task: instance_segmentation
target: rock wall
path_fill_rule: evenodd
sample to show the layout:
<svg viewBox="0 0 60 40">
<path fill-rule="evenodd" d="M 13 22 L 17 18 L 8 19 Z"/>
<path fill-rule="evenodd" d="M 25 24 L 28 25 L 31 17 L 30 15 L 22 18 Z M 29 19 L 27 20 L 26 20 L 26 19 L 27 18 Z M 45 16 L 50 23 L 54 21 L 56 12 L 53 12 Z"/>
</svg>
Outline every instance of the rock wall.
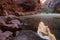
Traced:
<svg viewBox="0 0 60 40">
<path fill-rule="evenodd" d="M 0 14 L 1 12 L 0 16 L 5 15 L 14 15 L 18 16 L 21 15 L 34 14 L 36 13 L 38 8 L 38 4 L 37 0 L 0 0 Z"/>
</svg>

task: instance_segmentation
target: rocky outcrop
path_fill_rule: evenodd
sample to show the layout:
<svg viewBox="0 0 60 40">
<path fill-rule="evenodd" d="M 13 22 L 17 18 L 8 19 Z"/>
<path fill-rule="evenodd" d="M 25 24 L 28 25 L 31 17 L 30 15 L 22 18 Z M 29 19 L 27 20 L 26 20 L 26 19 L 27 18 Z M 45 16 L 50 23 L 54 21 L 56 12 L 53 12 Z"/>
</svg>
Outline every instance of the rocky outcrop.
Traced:
<svg viewBox="0 0 60 40">
<path fill-rule="evenodd" d="M 16 34 L 15 32 L 22 29 L 22 25 L 24 25 L 24 22 L 20 19 L 19 18 L 19 17 L 12 15 L 8 15 L 10 16 L 0 16 L 0 28 L 3 32 L 8 31 L 9 31 L 13 32 L 13 36 L 17 35 Z"/>
</svg>

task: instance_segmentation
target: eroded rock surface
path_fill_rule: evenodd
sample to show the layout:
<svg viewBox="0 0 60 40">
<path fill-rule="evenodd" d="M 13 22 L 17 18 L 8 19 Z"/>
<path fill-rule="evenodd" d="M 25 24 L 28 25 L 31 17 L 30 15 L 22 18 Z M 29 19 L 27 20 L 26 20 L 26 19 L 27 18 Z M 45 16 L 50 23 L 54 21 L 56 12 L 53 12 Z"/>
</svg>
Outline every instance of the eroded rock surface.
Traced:
<svg viewBox="0 0 60 40">
<path fill-rule="evenodd" d="M 36 13 L 38 8 L 38 4 L 37 0 L 0 0 L 0 14 L 1 12 L 0 16 L 5 15 L 14 15 L 18 16 L 21 15 L 34 14 Z"/>
<path fill-rule="evenodd" d="M 24 25 L 22 21 L 19 17 L 12 15 L 8 15 L 10 16 L 0 16 L 0 28 L 3 32 L 8 31 L 14 32 L 13 33 L 14 37 L 15 36 L 15 32 L 22 29 L 23 27 L 20 26 Z"/>
</svg>

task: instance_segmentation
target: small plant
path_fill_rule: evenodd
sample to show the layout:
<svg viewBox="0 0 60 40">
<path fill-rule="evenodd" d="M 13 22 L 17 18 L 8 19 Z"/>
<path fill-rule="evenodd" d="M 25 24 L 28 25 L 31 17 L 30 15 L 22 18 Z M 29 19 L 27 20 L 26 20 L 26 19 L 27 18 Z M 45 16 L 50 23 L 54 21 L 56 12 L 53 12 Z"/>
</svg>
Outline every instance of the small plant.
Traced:
<svg viewBox="0 0 60 40">
<path fill-rule="evenodd" d="M 49 7 L 45 7 L 44 10 L 45 13 L 47 14 L 51 12 L 51 9 Z"/>
</svg>

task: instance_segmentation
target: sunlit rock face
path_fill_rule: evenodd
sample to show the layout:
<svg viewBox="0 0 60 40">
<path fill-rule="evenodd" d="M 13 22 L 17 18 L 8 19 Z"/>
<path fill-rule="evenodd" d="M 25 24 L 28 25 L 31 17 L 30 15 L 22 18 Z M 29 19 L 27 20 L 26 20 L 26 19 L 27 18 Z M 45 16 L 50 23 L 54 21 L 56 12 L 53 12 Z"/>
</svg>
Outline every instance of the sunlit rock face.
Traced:
<svg viewBox="0 0 60 40">
<path fill-rule="evenodd" d="M 40 35 L 44 34 L 47 35 L 47 26 L 45 26 L 43 22 L 40 22 L 38 28 L 38 29 L 42 34 Z"/>
<path fill-rule="evenodd" d="M 49 40 L 48 39 L 48 35 L 47 37 L 48 33 L 47 30 L 47 26 L 45 26 L 43 22 L 40 22 L 39 24 L 37 33 L 41 38 Z"/>
<path fill-rule="evenodd" d="M 55 5 L 60 2 L 60 0 L 40 0 L 42 8 L 48 8 L 52 11 L 49 12 L 53 12 Z"/>
<path fill-rule="evenodd" d="M 38 35 L 42 38 L 48 40 L 56 40 L 54 35 L 51 33 L 49 28 L 47 28 L 49 27 L 43 24 L 45 23 L 41 22 L 40 21 L 38 28 Z"/>
<path fill-rule="evenodd" d="M 42 6 L 43 4 L 44 7 L 48 6 L 48 8 L 51 4 L 53 0 L 40 0 Z"/>
<path fill-rule="evenodd" d="M 39 23 L 38 30 L 40 33 L 40 37 L 45 38 L 44 36 L 48 36 L 48 39 L 51 40 L 60 40 L 60 34 L 59 36 L 60 32 L 59 33 L 60 29 L 60 18 L 56 17 L 51 17 L 53 18 L 44 18 L 40 19 L 43 21 Z M 41 37 L 41 35 L 42 35 L 42 36 Z"/>
</svg>

